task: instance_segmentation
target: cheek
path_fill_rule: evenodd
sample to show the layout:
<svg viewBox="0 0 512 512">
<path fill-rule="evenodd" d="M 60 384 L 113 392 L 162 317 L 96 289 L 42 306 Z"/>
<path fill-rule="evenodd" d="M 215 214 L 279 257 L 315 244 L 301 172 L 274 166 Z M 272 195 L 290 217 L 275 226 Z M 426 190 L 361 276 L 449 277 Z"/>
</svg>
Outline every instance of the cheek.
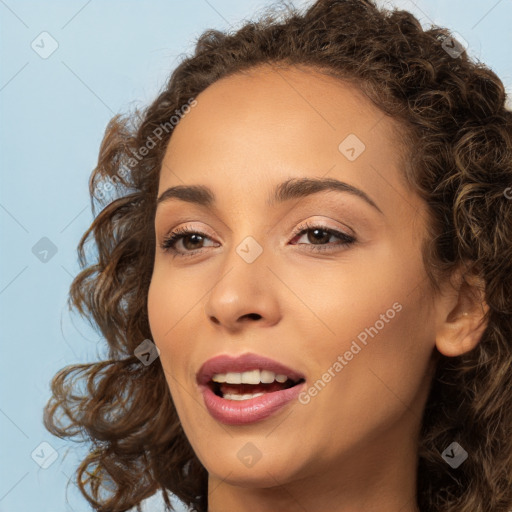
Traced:
<svg viewBox="0 0 512 512">
<path fill-rule="evenodd" d="M 340 273 L 334 288 L 331 280 L 330 293 L 323 297 L 319 315 L 331 332 L 327 335 L 316 335 L 316 343 L 304 345 L 305 360 L 311 361 L 314 369 L 308 393 L 303 399 L 326 411 L 325 420 L 332 425 L 344 424 L 345 433 L 354 427 L 354 421 L 372 430 L 389 423 L 408 410 L 413 410 L 420 417 L 425 382 L 435 343 L 431 313 L 426 304 L 428 292 L 424 286 L 416 286 L 424 278 L 421 261 L 403 260 L 394 254 L 394 258 L 376 258 L 373 265 L 364 266 L 359 272 Z"/>
<path fill-rule="evenodd" d="M 184 305 L 184 301 L 180 300 L 179 291 L 176 286 L 169 286 L 165 280 L 155 273 L 151 282 L 148 293 L 148 319 L 153 340 L 160 351 L 160 358 L 170 390 L 173 395 L 173 399 L 176 398 L 174 392 L 178 381 L 183 380 L 179 370 L 184 367 L 180 362 L 187 356 L 186 351 L 189 344 L 178 342 L 182 325 L 186 323 L 186 315 L 187 309 Z"/>
<path fill-rule="evenodd" d="M 154 273 L 149 287 L 148 294 L 148 303 L 147 307 L 148 311 L 148 319 L 153 340 L 160 350 L 164 349 L 163 345 L 163 341 L 166 325 L 169 330 L 169 325 L 166 319 L 165 311 L 167 311 L 169 306 L 169 297 L 163 282 Z"/>
<path fill-rule="evenodd" d="M 172 340 L 176 338 L 178 332 L 187 321 L 189 317 L 195 314 L 194 308 L 200 307 L 198 302 L 203 293 L 195 285 L 202 284 L 197 280 L 192 282 L 179 276 L 175 272 L 171 273 L 167 267 L 165 260 L 159 263 L 157 259 L 148 292 L 148 318 L 154 342 L 158 345 L 160 350 L 167 351 Z M 187 283 L 184 287 L 183 282 Z"/>
<path fill-rule="evenodd" d="M 404 314 L 404 303 L 407 293 L 408 272 L 413 276 L 415 272 L 402 265 L 400 281 L 395 276 L 399 275 L 397 259 L 382 251 L 369 262 L 362 257 L 355 258 L 343 265 L 332 265 L 331 271 L 311 273 L 316 278 L 297 281 L 296 276 L 303 274 L 295 268 L 293 290 L 303 304 L 292 303 L 284 313 L 297 324 L 296 332 L 300 334 L 305 354 L 304 360 L 316 362 L 316 373 L 322 373 L 341 356 L 347 353 L 347 361 L 358 359 L 371 347 L 383 346 L 382 338 L 395 339 L 398 335 Z M 287 278 L 292 279 L 292 270 Z M 360 347 L 352 346 L 353 343 L 358 343 Z"/>
<path fill-rule="evenodd" d="M 434 345 L 432 334 L 428 328 L 428 319 L 422 308 L 422 296 L 411 294 L 394 301 L 389 307 L 369 309 L 366 319 L 358 315 L 358 329 L 342 339 L 337 346 L 324 347 L 322 372 L 315 376 L 321 380 L 320 389 L 326 380 L 331 379 L 324 389 L 311 391 L 317 394 L 317 398 L 311 398 L 311 402 L 318 399 L 318 406 L 327 412 L 328 418 L 324 418 L 342 432 L 352 432 L 356 436 L 355 430 L 374 432 L 382 432 L 402 415 L 412 413 L 410 419 L 421 417 L 425 396 L 428 368 Z M 334 378 L 327 373 L 330 367 Z"/>
<path fill-rule="evenodd" d="M 198 332 L 197 316 L 202 309 L 200 300 L 208 288 L 199 278 L 194 281 L 187 280 L 187 286 L 180 285 L 182 278 L 177 279 L 165 270 L 165 264 L 156 265 L 148 292 L 148 318 L 151 332 L 154 342 L 160 350 L 160 358 L 170 390 L 174 400 L 179 400 L 183 385 L 189 386 L 191 375 L 190 370 L 194 352 L 197 348 L 194 342 L 194 333 Z"/>
</svg>

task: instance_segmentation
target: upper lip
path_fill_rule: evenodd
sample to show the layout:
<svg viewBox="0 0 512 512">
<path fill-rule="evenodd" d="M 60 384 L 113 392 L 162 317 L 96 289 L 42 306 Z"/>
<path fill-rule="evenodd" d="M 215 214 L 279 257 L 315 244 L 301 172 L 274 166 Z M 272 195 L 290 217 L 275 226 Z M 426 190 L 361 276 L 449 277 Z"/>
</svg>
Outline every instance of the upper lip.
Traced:
<svg viewBox="0 0 512 512">
<path fill-rule="evenodd" d="M 294 381 L 304 379 L 304 375 L 300 372 L 289 367 L 279 362 L 264 356 L 252 353 L 246 353 L 239 355 L 232 355 L 222 354 L 209 359 L 203 364 L 197 373 L 197 382 L 200 384 L 207 384 L 215 374 L 231 372 L 243 372 L 258 369 L 271 371 L 277 374 L 281 374 L 285 375 Z"/>
</svg>

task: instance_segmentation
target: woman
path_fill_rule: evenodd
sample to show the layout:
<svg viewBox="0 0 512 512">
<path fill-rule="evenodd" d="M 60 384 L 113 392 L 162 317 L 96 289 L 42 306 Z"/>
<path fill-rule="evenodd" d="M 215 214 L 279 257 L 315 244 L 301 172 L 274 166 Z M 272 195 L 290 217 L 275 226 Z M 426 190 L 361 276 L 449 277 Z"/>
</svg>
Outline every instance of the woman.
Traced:
<svg viewBox="0 0 512 512">
<path fill-rule="evenodd" d="M 70 303 L 99 326 L 110 347 L 110 360 L 64 368 L 52 381 L 53 396 L 45 410 L 45 426 L 57 436 L 85 434 L 94 446 L 77 471 L 80 489 L 97 511 L 126 511 L 159 490 L 172 492 L 196 511 L 381 511 L 506 512 L 512 505 L 512 298 L 510 294 L 512 270 L 512 113 L 506 110 L 503 84 L 490 69 L 469 59 L 462 45 L 443 28 L 424 29 L 407 11 L 384 11 L 368 0 L 319 0 L 302 13 L 291 8 L 283 19 L 270 15 L 229 35 L 212 30 L 201 35 L 194 54 L 179 64 L 162 93 L 136 121 L 116 115 L 107 128 L 90 185 L 92 199 L 102 198 L 106 183 L 114 182 L 119 196 L 104 206 L 80 242 L 81 271 L 70 289 Z M 87 266 L 83 245 L 93 233 L 99 260 Z M 76 392 L 81 380 L 89 383 L 86 392 Z"/>
</svg>

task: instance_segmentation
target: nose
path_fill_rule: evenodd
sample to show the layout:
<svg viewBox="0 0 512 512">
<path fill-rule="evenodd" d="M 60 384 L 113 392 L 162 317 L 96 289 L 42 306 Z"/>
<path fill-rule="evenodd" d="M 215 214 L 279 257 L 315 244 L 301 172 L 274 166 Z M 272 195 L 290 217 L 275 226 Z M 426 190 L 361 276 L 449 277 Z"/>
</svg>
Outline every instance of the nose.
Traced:
<svg viewBox="0 0 512 512">
<path fill-rule="evenodd" d="M 279 281 L 274 275 L 262 255 L 251 263 L 247 263 L 235 253 L 234 258 L 230 258 L 228 269 L 217 282 L 208 295 L 204 308 L 208 321 L 220 328 L 233 332 L 242 329 L 247 325 L 257 322 L 260 327 L 275 325 L 280 319 L 281 313 L 276 291 Z"/>
</svg>

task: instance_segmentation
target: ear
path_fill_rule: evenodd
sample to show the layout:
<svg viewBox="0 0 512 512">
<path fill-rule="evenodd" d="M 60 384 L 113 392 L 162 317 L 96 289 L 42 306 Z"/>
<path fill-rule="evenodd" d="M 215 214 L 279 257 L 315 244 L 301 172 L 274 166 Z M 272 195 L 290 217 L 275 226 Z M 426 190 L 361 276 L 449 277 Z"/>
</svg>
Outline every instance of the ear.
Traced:
<svg viewBox="0 0 512 512">
<path fill-rule="evenodd" d="M 480 277 L 472 275 L 464 277 L 461 271 L 457 269 L 451 282 L 447 283 L 446 290 L 440 298 L 438 322 L 436 333 L 436 347 L 441 354 L 450 357 L 458 356 L 470 351 L 477 346 L 488 324 L 487 312 L 489 308 L 485 300 L 485 283 Z"/>
</svg>

